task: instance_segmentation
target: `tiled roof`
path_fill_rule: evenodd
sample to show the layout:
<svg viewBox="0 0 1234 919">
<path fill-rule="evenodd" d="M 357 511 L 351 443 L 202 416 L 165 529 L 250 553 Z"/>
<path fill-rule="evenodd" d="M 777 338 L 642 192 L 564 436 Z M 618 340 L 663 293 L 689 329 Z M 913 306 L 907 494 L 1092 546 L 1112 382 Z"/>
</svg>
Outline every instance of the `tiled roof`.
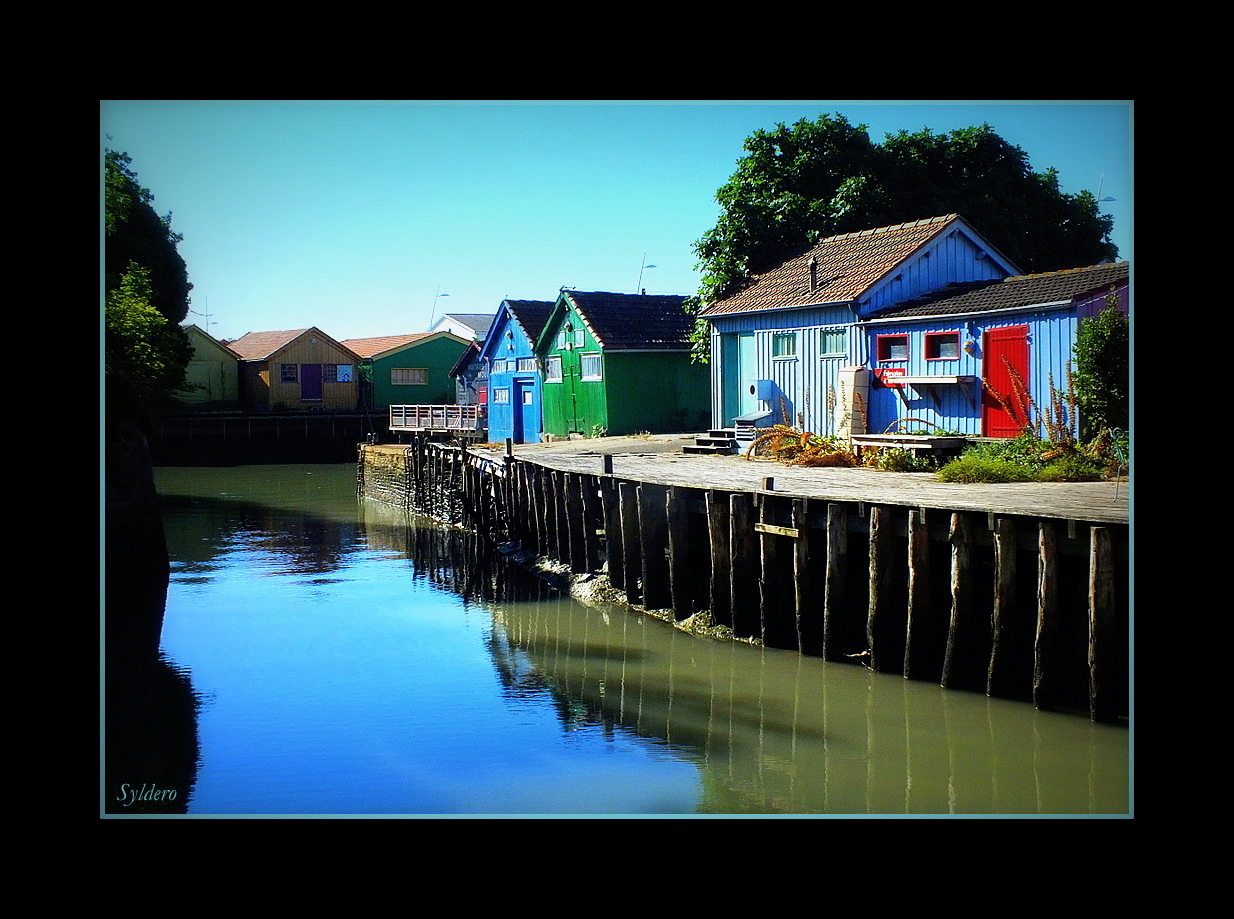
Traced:
<svg viewBox="0 0 1234 919">
<path fill-rule="evenodd" d="M 1120 262 L 995 280 L 951 284 L 928 295 L 904 302 L 875 314 L 872 318 L 911 317 L 981 312 L 1072 301 L 1076 297 L 1127 281 L 1129 277 L 1129 262 Z"/>
<path fill-rule="evenodd" d="M 225 343 L 244 360 L 263 360 L 310 329 L 303 329 L 276 331 L 251 332 L 234 341 Z"/>
<path fill-rule="evenodd" d="M 705 307 L 702 316 L 806 306 L 823 303 L 845 302 L 857 299 L 924 244 L 943 233 L 960 218 L 956 213 L 916 221 L 829 237 L 796 256 L 754 278 L 740 290 Z M 812 288 L 810 264 L 814 259 L 816 284 Z"/>
<path fill-rule="evenodd" d="M 553 301 L 525 300 L 506 300 L 512 316 L 520 326 L 530 342 L 535 343 L 543 329 L 555 305 Z"/>
<path fill-rule="evenodd" d="M 429 336 L 430 333 L 411 333 L 407 334 L 381 336 L 366 338 L 349 339 L 340 343 L 362 358 L 371 358 L 376 355 Z"/>
<path fill-rule="evenodd" d="M 684 310 L 685 297 L 680 295 L 653 295 L 565 290 L 564 294 L 571 300 L 601 346 L 607 350 L 637 349 L 678 350 L 690 348 L 689 336 L 694 327 L 694 319 Z"/>
</svg>

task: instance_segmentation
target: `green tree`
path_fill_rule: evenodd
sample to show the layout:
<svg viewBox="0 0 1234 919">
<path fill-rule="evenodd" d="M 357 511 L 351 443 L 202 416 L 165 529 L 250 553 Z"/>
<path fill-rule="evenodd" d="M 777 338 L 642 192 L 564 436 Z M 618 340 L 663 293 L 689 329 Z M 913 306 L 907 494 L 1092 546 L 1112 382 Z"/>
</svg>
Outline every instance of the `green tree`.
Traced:
<svg viewBox="0 0 1234 919">
<path fill-rule="evenodd" d="M 1117 295 L 1112 291 L 1106 298 L 1107 305 L 1099 314 L 1081 321 L 1073 351 L 1076 363 L 1073 380 L 1076 402 L 1081 414 L 1082 439 L 1090 439 L 1104 428 L 1128 430 L 1130 415 L 1130 332 L 1128 319 L 1117 307 Z"/>
<path fill-rule="evenodd" d="M 109 426 L 144 423 L 174 405 L 176 395 L 186 391 L 186 372 L 192 349 L 180 324 L 188 314 L 190 288 L 186 266 L 175 245 L 183 238 L 171 230 L 171 214 L 159 217 L 152 206 L 153 195 L 139 184 L 127 154 L 106 150 L 104 180 L 105 404 Z"/>
<path fill-rule="evenodd" d="M 176 404 L 175 395 L 187 391 L 185 370 L 191 357 L 191 345 L 182 330 L 154 307 L 149 271 L 135 263 L 122 275 L 118 287 L 107 292 L 105 310 L 105 374 L 109 420 L 113 423 L 141 423 L 168 410 Z"/>
<path fill-rule="evenodd" d="M 956 212 L 1026 273 L 1077 267 L 1117 256 L 1117 249 L 1108 240 L 1114 219 L 1099 214 L 1095 197 L 1086 190 L 1074 196 L 1059 191 L 1056 171 L 1032 172 L 1024 151 L 1000 138 L 987 123 L 939 135 L 928 129 L 887 135 L 882 146 L 870 141 L 866 125 L 852 125 L 843 115 L 823 115 L 814 121 L 802 119 L 790 128 L 781 123 L 773 130 L 756 130 L 745 142 L 735 173 L 715 195 L 722 211 L 716 225 L 694 244 L 703 274 L 698 297 L 706 303 L 736 289 L 747 277 L 765 270 L 827 236 Z"/>
</svg>

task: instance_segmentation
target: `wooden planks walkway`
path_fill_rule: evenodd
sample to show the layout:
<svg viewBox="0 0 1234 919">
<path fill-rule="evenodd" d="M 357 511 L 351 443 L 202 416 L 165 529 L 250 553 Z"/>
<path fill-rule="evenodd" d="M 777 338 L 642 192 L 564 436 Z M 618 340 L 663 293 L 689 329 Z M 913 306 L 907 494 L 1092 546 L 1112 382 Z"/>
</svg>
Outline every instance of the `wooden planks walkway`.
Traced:
<svg viewBox="0 0 1234 919">
<path fill-rule="evenodd" d="M 694 488 L 757 492 L 766 490 L 764 480 L 771 477 L 771 490 L 788 496 L 1039 517 L 1124 525 L 1129 523 L 1129 482 L 966 484 L 943 483 L 930 473 L 895 473 L 865 468 L 796 468 L 765 459 L 746 460 L 743 456 L 707 456 L 680 453 L 682 445 L 694 442 L 679 435 L 638 438 L 604 438 L 512 447 L 515 457 L 563 471 L 603 474 L 605 455 L 611 456 L 612 475 L 637 481 Z M 499 459 L 504 451 L 492 448 L 473 451 Z"/>
</svg>

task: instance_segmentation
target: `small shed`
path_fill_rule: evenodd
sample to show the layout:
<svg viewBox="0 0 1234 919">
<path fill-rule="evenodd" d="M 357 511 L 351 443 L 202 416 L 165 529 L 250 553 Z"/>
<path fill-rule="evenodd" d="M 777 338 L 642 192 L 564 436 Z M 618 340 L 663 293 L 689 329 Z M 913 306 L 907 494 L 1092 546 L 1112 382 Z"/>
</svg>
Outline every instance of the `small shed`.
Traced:
<svg viewBox="0 0 1234 919">
<path fill-rule="evenodd" d="M 542 387 L 539 366 L 535 351 L 537 341 L 554 307 L 554 301 L 524 300 L 504 300 L 498 310 L 481 349 L 481 358 L 489 370 L 489 438 L 496 442 L 540 443 L 542 417 Z"/>
<path fill-rule="evenodd" d="M 255 411 L 353 410 L 357 408 L 357 366 L 360 360 L 355 353 L 315 327 L 282 331 L 251 332 L 234 341 L 225 343 L 240 357 L 240 400 L 245 406 Z"/>
<path fill-rule="evenodd" d="M 235 405 L 239 400 L 239 355 L 224 343 L 214 338 L 194 323 L 183 327 L 193 349 L 193 354 L 187 369 L 187 382 L 195 388 L 192 392 L 182 397 L 184 402 L 197 406 L 214 405 Z"/>
<path fill-rule="evenodd" d="M 972 436 L 1013 437 L 1050 411 L 1051 387 L 1061 394 L 1068 390 L 1068 363 L 1073 364 L 1077 330 L 1083 319 L 1101 311 L 1111 295 L 1120 311 L 1129 311 L 1129 262 L 1121 262 L 985 281 L 954 284 L 873 313 L 865 322 L 872 372 L 869 407 L 872 432 L 881 432 L 901 418 L 911 418 L 933 427 Z"/>
<path fill-rule="evenodd" d="M 910 222 L 828 237 L 752 278 L 745 285 L 703 308 L 699 315 L 711 323 L 712 410 L 716 428 L 737 427 L 740 439 L 743 418 L 749 427 L 763 427 L 781 421 L 821 434 L 846 434 L 877 430 L 865 413 L 872 366 L 880 363 L 870 349 L 894 344 L 869 339 L 866 319 L 881 310 L 961 281 L 995 282 L 1020 272 L 957 213 Z"/>
<path fill-rule="evenodd" d="M 365 382 L 363 408 L 384 412 L 392 405 L 412 404 L 425 405 L 455 404 L 455 382 L 449 374 L 468 346 L 468 340 L 449 332 L 413 333 L 344 340 L 343 345 L 358 354 Z"/>
<path fill-rule="evenodd" d="M 543 389 L 542 433 L 559 437 L 576 435 L 696 432 L 709 429 L 708 368 L 692 359 L 690 335 L 694 326 L 694 318 L 684 310 L 685 296 L 587 292 L 562 289 L 538 339 L 534 353 L 542 365 Z"/>
</svg>

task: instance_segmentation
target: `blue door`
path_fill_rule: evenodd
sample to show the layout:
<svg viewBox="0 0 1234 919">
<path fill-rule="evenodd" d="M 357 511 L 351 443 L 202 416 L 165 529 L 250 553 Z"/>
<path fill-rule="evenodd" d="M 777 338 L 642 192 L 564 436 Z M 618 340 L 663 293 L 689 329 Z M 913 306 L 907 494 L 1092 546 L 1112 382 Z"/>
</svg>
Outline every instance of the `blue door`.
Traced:
<svg viewBox="0 0 1234 919">
<path fill-rule="evenodd" d="M 513 440 L 517 443 L 539 443 L 540 416 L 534 381 L 515 379 L 513 387 L 513 403 L 511 407 L 513 419 Z"/>
</svg>

